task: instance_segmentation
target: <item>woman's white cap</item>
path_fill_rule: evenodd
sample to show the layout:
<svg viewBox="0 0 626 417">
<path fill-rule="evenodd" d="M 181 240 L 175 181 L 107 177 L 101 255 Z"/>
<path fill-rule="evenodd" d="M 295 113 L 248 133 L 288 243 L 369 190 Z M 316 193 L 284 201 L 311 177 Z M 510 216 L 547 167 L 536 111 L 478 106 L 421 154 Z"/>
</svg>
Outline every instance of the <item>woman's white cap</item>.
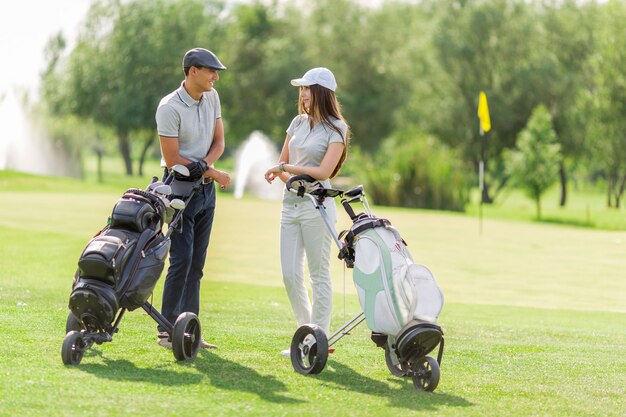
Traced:
<svg viewBox="0 0 626 417">
<path fill-rule="evenodd" d="M 309 86 L 315 84 L 317 84 L 330 90 L 335 91 L 337 87 L 337 83 L 333 74 L 329 69 L 322 67 L 317 67 L 319 68 L 314 68 L 308 71 L 300 78 L 291 80 L 291 84 L 294 86 Z"/>
</svg>

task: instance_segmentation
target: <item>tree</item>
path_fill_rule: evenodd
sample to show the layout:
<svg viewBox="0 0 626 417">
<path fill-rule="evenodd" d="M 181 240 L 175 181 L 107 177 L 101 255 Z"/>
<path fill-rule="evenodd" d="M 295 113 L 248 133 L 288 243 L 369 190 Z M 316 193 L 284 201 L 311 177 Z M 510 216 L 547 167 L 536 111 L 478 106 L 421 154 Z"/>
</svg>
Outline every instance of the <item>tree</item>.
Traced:
<svg viewBox="0 0 626 417">
<path fill-rule="evenodd" d="M 206 27 L 219 28 L 215 13 L 208 18 L 205 14 L 206 2 L 199 0 L 178 1 L 156 0 L 137 0 L 130 2 L 108 0 L 92 4 L 85 26 L 79 35 L 76 47 L 71 52 L 65 66 L 61 66 L 57 78 L 62 84 L 54 93 L 45 95 L 55 110 L 93 120 L 97 123 L 116 130 L 119 150 L 124 160 L 127 174 L 133 175 L 131 136 L 133 132 L 149 130 L 155 132 L 154 114 L 160 98 L 175 88 L 184 77 L 180 63 L 184 52 L 197 44 L 201 36 L 207 36 Z M 145 141 L 141 154 L 142 159 L 151 145 L 157 141 L 154 133 Z"/>
<path fill-rule="evenodd" d="M 507 169 L 511 177 L 513 185 L 519 186 L 536 204 L 537 219 L 541 219 L 541 197 L 548 188 L 555 183 L 558 178 L 558 164 L 560 157 L 560 146 L 557 142 L 557 138 L 552 125 L 552 119 L 545 106 L 540 105 L 533 112 L 525 129 L 518 135 L 516 149 L 506 153 L 505 157 Z"/>
<path fill-rule="evenodd" d="M 592 60 L 592 66 L 594 77 L 593 87 L 585 98 L 589 111 L 588 126 L 587 132 L 594 145 L 595 165 L 601 169 L 607 181 L 607 206 L 619 208 L 621 199 L 626 187 L 626 117 L 626 49 L 626 27 L 623 23 L 626 18 L 626 3 L 618 1 L 610 1 L 602 11 L 601 25 L 597 29 L 597 48 Z"/>
<path fill-rule="evenodd" d="M 421 54 L 426 31 L 430 25 L 421 6 L 402 4 L 398 2 L 387 2 L 382 8 L 372 9 L 359 5 L 357 1 L 339 0 L 324 0 L 316 3 L 303 26 L 307 28 L 310 43 L 304 54 L 309 63 L 320 63 L 333 69 L 339 84 L 338 95 L 353 133 L 354 144 L 369 152 L 375 152 L 383 141 L 397 128 L 396 114 L 411 98 L 411 90 L 415 80 L 422 77 L 414 59 Z M 315 42 L 310 42 L 310 34 L 314 34 Z"/>
<path fill-rule="evenodd" d="M 286 128 L 296 112 L 298 90 L 289 84 L 289 80 L 301 76 L 302 54 L 306 44 L 298 27 L 299 17 L 299 10 L 287 8 L 279 14 L 276 6 L 267 6 L 260 3 L 240 4 L 231 10 L 225 22 L 226 27 L 223 38 L 220 42 L 226 47 L 220 58 L 229 69 L 220 74 L 218 88 L 221 96 L 225 128 L 229 147 L 241 143 L 255 130 L 263 131 L 276 141 L 282 143 Z"/>
<path fill-rule="evenodd" d="M 580 94 L 590 83 L 589 59 L 594 49 L 594 28 L 597 24 L 597 4 L 578 4 L 573 0 L 550 0 L 541 11 L 542 29 L 545 35 L 539 38 L 540 48 L 546 52 L 545 57 L 553 67 L 552 76 L 543 84 L 544 100 L 553 118 L 553 124 L 561 146 L 562 157 L 559 164 L 559 175 L 561 191 L 560 205 L 565 206 L 567 199 L 568 172 L 575 168 L 588 151 L 585 140 L 585 114 L 580 112 L 577 102 Z"/>
<path fill-rule="evenodd" d="M 438 137 L 449 146 L 460 150 L 465 159 L 472 162 L 476 173 L 481 157 L 482 142 L 487 140 L 483 156 L 486 173 L 482 201 L 489 204 L 506 183 L 507 177 L 501 160 L 503 151 L 514 147 L 517 134 L 524 126 L 534 107 L 544 100 L 544 88 L 555 76 L 553 61 L 545 57 L 546 51 L 539 47 L 542 34 L 533 5 L 524 1 L 497 0 L 491 1 L 461 0 L 433 1 L 433 16 L 437 23 L 431 35 L 435 58 L 425 67 L 424 81 L 418 85 L 410 105 L 406 109 L 408 119 L 412 116 L 422 128 Z M 492 129 L 486 138 L 480 137 L 476 112 L 480 90 L 487 93 L 491 115 Z"/>
</svg>

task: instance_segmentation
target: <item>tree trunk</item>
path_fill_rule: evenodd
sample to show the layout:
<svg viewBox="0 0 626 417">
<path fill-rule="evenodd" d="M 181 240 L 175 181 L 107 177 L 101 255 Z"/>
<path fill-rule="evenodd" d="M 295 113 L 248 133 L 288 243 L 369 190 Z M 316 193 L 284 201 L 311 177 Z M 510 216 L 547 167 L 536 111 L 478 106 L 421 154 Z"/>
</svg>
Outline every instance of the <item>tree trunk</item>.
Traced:
<svg viewBox="0 0 626 417">
<path fill-rule="evenodd" d="M 567 199 L 567 176 L 563 162 L 561 161 L 559 164 L 559 173 L 561 189 L 560 207 L 564 207 L 566 205 Z"/>
<path fill-rule="evenodd" d="M 536 199 L 536 204 L 537 220 L 541 220 L 541 199 L 539 198 Z"/>
<path fill-rule="evenodd" d="M 104 182 L 103 167 L 102 161 L 103 159 L 103 151 L 99 150 L 96 151 L 97 157 L 97 174 L 99 184 Z"/>
<path fill-rule="evenodd" d="M 150 136 L 144 143 L 140 156 L 139 160 L 138 171 L 138 175 L 142 176 L 143 174 L 143 165 L 145 161 L 147 153 L 152 146 L 154 142 L 153 138 Z"/>
<path fill-rule="evenodd" d="M 616 208 L 619 209 L 620 207 L 620 201 L 626 187 L 626 172 L 622 177 L 619 187 L 616 192 L 615 199 L 616 204 Z"/>
<path fill-rule="evenodd" d="M 489 184 L 486 182 L 488 181 L 484 181 L 483 191 L 482 194 L 481 199 L 482 197 L 482 202 L 486 204 L 491 204 L 493 203 L 493 199 L 490 197 L 489 192 Z"/>
<path fill-rule="evenodd" d="M 119 145 L 119 149 L 122 156 L 125 164 L 126 173 L 129 177 L 133 175 L 132 161 L 131 156 L 131 147 L 128 136 L 128 132 L 124 130 L 119 130 L 118 133 Z"/>
<path fill-rule="evenodd" d="M 612 206 L 612 191 L 613 193 L 612 177 L 611 173 L 607 170 L 607 175 L 606 179 L 607 183 L 607 208 L 611 208 Z"/>
<path fill-rule="evenodd" d="M 510 178 L 510 176 L 505 176 L 504 178 L 500 180 L 496 189 L 496 190 L 490 198 L 492 202 L 496 200 L 498 196 L 505 188 Z"/>
</svg>

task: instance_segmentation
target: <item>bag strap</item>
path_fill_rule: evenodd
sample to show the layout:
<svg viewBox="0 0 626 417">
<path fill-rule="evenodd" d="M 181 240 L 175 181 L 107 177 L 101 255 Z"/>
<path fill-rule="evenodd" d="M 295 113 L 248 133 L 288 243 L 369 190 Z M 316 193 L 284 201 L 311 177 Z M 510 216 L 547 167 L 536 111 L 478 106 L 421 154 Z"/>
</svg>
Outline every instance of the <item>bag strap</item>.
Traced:
<svg viewBox="0 0 626 417">
<path fill-rule="evenodd" d="M 391 226 L 391 222 L 389 220 L 381 218 L 377 218 L 373 220 L 362 224 L 351 229 L 351 233 L 354 235 L 358 235 L 366 230 L 379 227 L 384 227 L 386 228 Z"/>
<path fill-rule="evenodd" d="M 392 225 L 387 219 L 376 218 L 363 223 L 358 226 L 345 230 L 339 233 L 338 237 L 339 241 L 343 239 L 346 245 L 351 250 L 354 246 L 355 237 L 366 230 L 373 228 L 380 227 L 387 227 Z"/>
</svg>

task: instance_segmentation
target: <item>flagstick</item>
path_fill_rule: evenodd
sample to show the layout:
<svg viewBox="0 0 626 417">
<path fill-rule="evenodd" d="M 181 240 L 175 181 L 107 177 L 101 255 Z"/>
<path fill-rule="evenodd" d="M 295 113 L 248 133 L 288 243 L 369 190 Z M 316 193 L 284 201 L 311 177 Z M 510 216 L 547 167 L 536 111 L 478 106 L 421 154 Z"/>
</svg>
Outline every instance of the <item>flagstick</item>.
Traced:
<svg viewBox="0 0 626 417">
<path fill-rule="evenodd" d="M 484 182 L 484 163 L 485 141 L 484 137 L 485 131 L 489 131 L 491 128 L 487 99 L 485 94 L 482 90 L 479 95 L 479 101 L 477 114 L 479 119 L 480 135 L 480 149 L 479 172 L 479 191 L 480 195 L 479 208 L 479 234 L 482 235 L 483 200 Z"/>
<path fill-rule="evenodd" d="M 483 158 L 484 150 L 484 132 L 481 124 L 480 128 L 481 144 L 481 153 L 479 163 L 479 235 L 482 235 L 482 222 L 483 200 L 484 178 L 484 162 Z"/>
</svg>

